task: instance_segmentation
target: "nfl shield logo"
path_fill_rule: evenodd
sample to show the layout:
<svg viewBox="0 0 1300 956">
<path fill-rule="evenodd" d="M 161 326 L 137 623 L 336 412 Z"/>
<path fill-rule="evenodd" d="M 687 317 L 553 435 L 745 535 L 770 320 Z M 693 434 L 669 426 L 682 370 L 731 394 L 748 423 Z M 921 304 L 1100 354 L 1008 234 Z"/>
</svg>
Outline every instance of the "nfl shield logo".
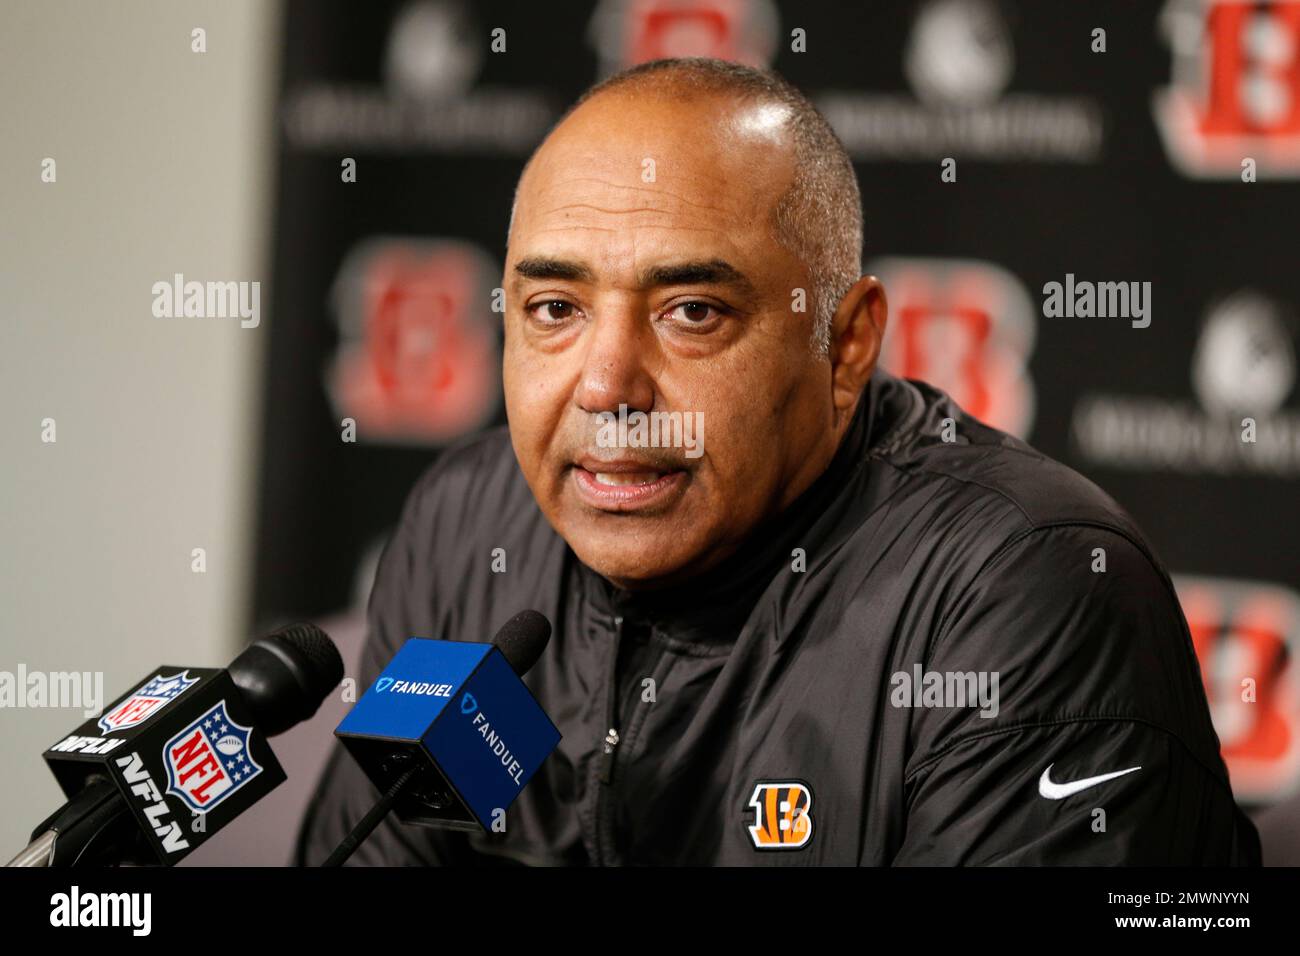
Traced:
<svg viewBox="0 0 1300 956">
<path fill-rule="evenodd" d="M 169 676 L 157 674 L 119 704 L 113 711 L 100 717 L 97 723 L 103 734 L 135 727 L 147 720 L 190 687 L 199 682 L 199 678 L 188 679 L 185 672 Z"/>
<path fill-rule="evenodd" d="M 253 760 L 248 746 L 252 728 L 240 725 L 230 719 L 226 709 L 226 701 L 222 700 L 166 744 L 163 751 L 163 760 L 168 776 L 167 793 L 178 797 L 195 812 L 204 814 L 246 784 L 264 769 Z"/>
</svg>

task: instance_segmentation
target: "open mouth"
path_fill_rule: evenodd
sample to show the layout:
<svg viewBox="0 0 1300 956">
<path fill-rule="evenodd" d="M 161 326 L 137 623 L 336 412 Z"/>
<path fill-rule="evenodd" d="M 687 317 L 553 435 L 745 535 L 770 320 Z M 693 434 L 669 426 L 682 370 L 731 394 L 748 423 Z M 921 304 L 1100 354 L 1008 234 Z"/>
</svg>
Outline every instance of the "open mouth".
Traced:
<svg viewBox="0 0 1300 956">
<path fill-rule="evenodd" d="M 685 486 L 687 473 L 680 469 L 663 470 L 647 468 L 645 464 L 633 462 L 588 462 L 574 464 L 572 468 L 574 486 L 581 501 L 596 509 L 613 512 L 628 512 L 665 504 Z"/>
<path fill-rule="evenodd" d="M 616 472 L 597 472 L 591 473 L 595 482 L 602 485 L 620 487 L 650 485 L 665 476 L 666 472 L 647 471 L 622 473 Z"/>
</svg>

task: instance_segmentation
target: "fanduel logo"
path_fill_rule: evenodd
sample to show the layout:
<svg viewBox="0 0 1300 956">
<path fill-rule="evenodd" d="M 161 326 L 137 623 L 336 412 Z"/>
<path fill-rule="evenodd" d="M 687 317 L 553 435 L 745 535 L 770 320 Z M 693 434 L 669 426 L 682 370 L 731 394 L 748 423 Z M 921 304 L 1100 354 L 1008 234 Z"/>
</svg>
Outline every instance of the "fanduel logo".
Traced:
<svg viewBox="0 0 1300 956">
<path fill-rule="evenodd" d="M 491 725 L 482 712 L 477 710 L 477 701 L 467 692 L 462 699 L 461 709 L 464 714 L 475 712 L 472 722 L 494 755 L 499 758 L 504 769 L 518 787 L 522 788 L 522 767 L 496 731 L 492 729 Z"/>
<path fill-rule="evenodd" d="M 375 692 L 383 692 L 451 698 L 453 690 L 453 685 L 444 683 L 438 684 L 427 682 L 414 682 L 389 678 L 384 678 L 375 684 Z"/>
</svg>

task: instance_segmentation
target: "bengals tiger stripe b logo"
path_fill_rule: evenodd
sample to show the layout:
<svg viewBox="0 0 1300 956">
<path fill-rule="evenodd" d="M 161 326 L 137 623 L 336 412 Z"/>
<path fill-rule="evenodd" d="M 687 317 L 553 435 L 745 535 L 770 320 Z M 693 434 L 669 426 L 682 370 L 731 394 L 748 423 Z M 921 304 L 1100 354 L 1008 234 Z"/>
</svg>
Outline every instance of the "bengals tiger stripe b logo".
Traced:
<svg viewBox="0 0 1300 956">
<path fill-rule="evenodd" d="M 806 783 L 795 781 L 761 781 L 756 784 L 749 803 L 755 814 L 753 824 L 746 826 L 755 848 L 761 850 L 795 850 L 807 846 L 812 836 L 814 822 L 810 813 L 812 800 L 811 789 Z"/>
</svg>

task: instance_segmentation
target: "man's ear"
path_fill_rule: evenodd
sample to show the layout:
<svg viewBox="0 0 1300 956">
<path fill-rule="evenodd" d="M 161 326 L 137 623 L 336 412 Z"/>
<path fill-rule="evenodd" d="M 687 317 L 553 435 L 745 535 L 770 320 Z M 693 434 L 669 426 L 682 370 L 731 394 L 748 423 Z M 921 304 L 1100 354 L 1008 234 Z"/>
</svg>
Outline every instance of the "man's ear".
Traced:
<svg viewBox="0 0 1300 956">
<path fill-rule="evenodd" d="M 883 286 L 878 278 L 868 275 L 860 278 L 842 300 L 833 317 L 830 356 L 832 367 L 832 394 L 837 424 L 847 420 L 855 408 L 858 399 L 877 363 L 888 317 L 887 303 Z"/>
</svg>

